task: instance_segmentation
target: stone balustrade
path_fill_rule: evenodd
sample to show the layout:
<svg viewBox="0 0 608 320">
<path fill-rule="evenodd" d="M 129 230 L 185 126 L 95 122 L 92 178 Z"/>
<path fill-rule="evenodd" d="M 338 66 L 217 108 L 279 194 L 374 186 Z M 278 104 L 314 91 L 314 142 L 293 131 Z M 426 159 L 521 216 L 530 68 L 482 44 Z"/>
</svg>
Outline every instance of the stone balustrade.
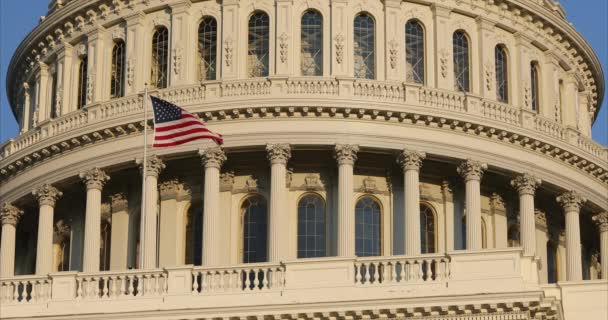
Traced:
<svg viewBox="0 0 608 320">
<path fill-rule="evenodd" d="M 429 282 L 440 282 L 447 281 L 450 276 L 450 262 L 449 257 L 444 255 L 432 254 L 419 256 L 385 257 L 358 258 L 355 264 L 355 284 L 360 285 L 371 285 L 394 284 L 412 283 Z"/>
<path fill-rule="evenodd" d="M 261 263 L 259 264 L 248 264 L 236 267 L 228 267 L 224 268 L 220 267 L 194 267 L 192 270 L 192 294 L 197 295 L 213 294 L 219 292 L 236 292 L 240 291 L 247 292 L 253 292 L 267 290 L 279 290 L 284 287 L 285 277 L 285 268 L 283 265 L 271 263 Z"/>
</svg>

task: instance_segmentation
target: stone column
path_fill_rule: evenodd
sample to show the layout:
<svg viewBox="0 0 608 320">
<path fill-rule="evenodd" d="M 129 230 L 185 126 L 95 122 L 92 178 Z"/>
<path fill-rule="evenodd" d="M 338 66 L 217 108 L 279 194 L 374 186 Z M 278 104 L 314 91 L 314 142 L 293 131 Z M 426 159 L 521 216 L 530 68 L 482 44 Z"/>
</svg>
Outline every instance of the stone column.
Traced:
<svg viewBox="0 0 608 320">
<path fill-rule="evenodd" d="M 348 257 L 355 256 L 355 220 L 353 194 L 353 172 L 354 164 L 357 159 L 357 153 L 359 149 L 358 145 L 337 144 L 335 147 L 335 158 L 338 164 L 338 232 L 337 255 L 341 257 Z"/>
<path fill-rule="evenodd" d="M 527 172 L 510 181 L 511 186 L 518 190 L 519 196 L 520 218 L 520 232 L 521 242 L 525 255 L 536 255 L 535 222 L 535 218 L 534 214 L 535 210 L 534 201 L 534 196 L 536 188 L 541 184 L 541 180 Z"/>
<path fill-rule="evenodd" d="M 567 191 L 556 198 L 557 202 L 561 204 L 564 210 L 566 227 L 566 265 L 567 281 L 578 281 L 582 280 L 582 264 L 581 251 L 580 228 L 579 216 L 581 206 L 587 201 L 584 197 L 575 191 Z"/>
<path fill-rule="evenodd" d="M 202 163 L 205 168 L 204 189 L 203 230 L 202 263 L 207 266 L 218 265 L 221 263 L 222 247 L 221 227 L 220 198 L 220 171 L 222 164 L 226 161 L 227 157 L 220 146 L 198 150 L 202 159 Z"/>
<path fill-rule="evenodd" d="M 98 272 L 100 265 L 100 247 L 101 225 L 101 194 L 103 187 L 109 178 L 103 171 L 98 168 L 93 169 L 80 173 L 80 177 L 86 185 L 87 193 L 85 220 L 84 244 L 83 267 L 83 272 Z"/>
<path fill-rule="evenodd" d="M 128 266 L 129 221 L 128 199 L 126 193 L 115 193 L 110 196 L 111 226 L 111 232 L 110 265 L 110 270 L 126 270 Z"/>
<path fill-rule="evenodd" d="M 598 227 L 600 234 L 600 252 L 601 274 L 601 279 L 608 279 L 608 210 L 601 213 L 594 216 L 593 220 Z"/>
<path fill-rule="evenodd" d="M 404 201 L 405 215 L 404 219 L 405 223 L 405 244 L 404 246 L 406 255 L 419 255 L 421 251 L 420 216 L 420 196 L 419 173 L 423 160 L 427 155 L 423 152 L 408 150 L 403 150 L 397 160 L 398 164 L 402 167 L 404 175 Z"/>
<path fill-rule="evenodd" d="M 461 163 L 457 170 L 460 175 L 464 178 L 466 186 L 466 198 L 465 202 L 466 214 L 466 246 L 467 250 L 482 250 L 481 216 L 480 182 L 484 172 L 487 168 L 486 164 L 481 162 L 468 159 Z"/>
<path fill-rule="evenodd" d="M 147 160 L 145 172 L 141 173 L 145 175 L 145 193 L 144 197 L 145 205 L 145 212 L 142 211 L 142 217 L 141 221 L 142 225 L 140 237 L 140 255 L 143 255 L 142 269 L 152 269 L 156 268 L 157 252 L 157 222 L 158 200 L 158 178 L 165 165 L 161 159 L 156 155 L 150 155 Z"/>
<path fill-rule="evenodd" d="M 270 197 L 268 249 L 268 262 L 275 262 L 280 261 L 286 257 L 285 248 L 288 248 L 288 233 L 286 224 L 287 204 L 287 194 L 286 179 L 287 171 L 286 166 L 291 156 L 291 148 L 289 144 L 268 144 L 266 147 L 267 157 L 271 165 L 271 188 Z"/>
<path fill-rule="evenodd" d="M 45 275 L 52 272 L 53 262 L 53 223 L 54 209 L 56 201 L 64 194 L 50 184 L 43 184 L 31 192 L 36 197 L 39 204 L 39 211 L 38 234 L 37 245 L 36 268 L 36 275 Z"/>
<path fill-rule="evenodd" d="M 8 203 L 3 203 L 0 214 L 0 218 L 2 225 L 2 233 L 0 245 L 0 278 L 9 277 L 14 276 L 15 252 L 16 230 L 16 226 L 23 215 L 23 211 L 16 207 Z"/>
<path fill-rule="evenodd" d="M 454 198 L 452 187 L 450 181 L 444 180 L 441 187 L 444 207 L 445 225 L 445 252 L 452 252 L 454 249 L 454 203 L 453 196 Z"/>
<path fill-rule="evenodd" d="M 71 227 L 61 220 L 54 224 L 53 243 L 53 272 L 66 271 L 64 270 L 60 270 L 60 266 L 64 259 L 63 245 L 70 236 Z"/>
<path fill-rule="evenodd" d="M 534 213 L 535 223 L 535 241 L 536 251 L 535 255 L 539 257 L 540 261 L 539 278 L 541 284 L 545 284 L 548 283 L 548 261 L 547 252 L 548 232 L 548 228 L 546 216 L 545 212 L 536 209 Z"/>
</svg>

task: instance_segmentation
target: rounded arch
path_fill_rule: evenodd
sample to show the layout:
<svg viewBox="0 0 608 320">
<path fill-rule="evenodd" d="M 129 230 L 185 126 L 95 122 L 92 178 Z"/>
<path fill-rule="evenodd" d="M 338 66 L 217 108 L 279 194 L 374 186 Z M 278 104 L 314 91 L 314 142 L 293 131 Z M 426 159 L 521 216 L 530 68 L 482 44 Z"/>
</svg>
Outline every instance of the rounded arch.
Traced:
<svg viewBox="0 0 608 320">
<path fill-rule="evenodd" d="M 507 103 L 509 102 L 509 96 L 510 92 L 509 87 L 509 60 L 510 62 L 509 52 L 505 44 L 500 43 L 495 46 L 495 70 L 496 92 L 497 101 Z"/>
<path fill-rule="evenodd" d="M 367 11 L 361 11 L 356 14 L 353 20 L 353 39 L 354 75 L 356 78 L 371 79 L 375 79 L 376 75 L 376 21 L 373 15 Z"/>
<path fill-rule="evenodd" d="M 472 73 L 470 68 L 471 64 L 471 43 L 469 34 L 463 29 L 456 29 L 452 35 L 453 43 L 453 60 L 454 82 L 455 90 L 466 92 L 471 92 L 471 77 Z"/>
<path fill-rule="evenodd" d="M 433 205 L 425 201 L 420 201 L 420 225 L 421 247 L 421 253 L 433 253 L 437 252 L 437 245 L 438 243 L 437 238 L 438 234 L 437 229 L 437 223 L 438 219 L 437 212 Z"/>
<path fill-rule="evenodd" d="M 298 258 L 305 258 L 322 257 L 326 256 L 326 250 L 327 246 L 326 237 L 326 201 L 320 194 L 313 192 L 306 192 L 299 197 L 297 201 L 297 254 Z"/>
<path fill-rule="evenodd" d="M 370 194 L 366 194 L 359 197 L 355 203 L 355 252 L 356 256 L 377 256 L 382 255 L 383 249 L 382 237 L 383 233 L 383 209 L 381 201 L 376 197 Z"/>
<path fill-rule="evenodd" d="M 267 261 L 268 242 L 268 205 L 265 197 L 257 193 L 252 194 L 248 194 L 240 201 L 239 210 L 242 240 L 241 253 L 243 263 L 263 262 Z"/>
<path fill-rule="evenodd" d="M 425 61 L 426 43 L 425 38 L 426 32 L 424 24 L 418 18 L 410 18 L 405 24 L 405 43 L 406 77 L 406 81 L 421 84 L 425 84 Z"/>
</svg>

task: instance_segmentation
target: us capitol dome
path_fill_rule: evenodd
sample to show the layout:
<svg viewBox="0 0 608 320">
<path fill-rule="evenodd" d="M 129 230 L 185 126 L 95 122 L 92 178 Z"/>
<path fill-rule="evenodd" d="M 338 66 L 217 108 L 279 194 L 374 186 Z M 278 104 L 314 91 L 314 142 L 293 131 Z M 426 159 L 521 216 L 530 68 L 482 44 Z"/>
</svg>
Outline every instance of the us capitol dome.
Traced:
<svg viewBox="0 0 608 320">
<path fill-rule="evenodd" d="M 0 145 L 1 242 L 0 247 L 0 313 L 3 319 L 90 319 L 361 320 L 365 319 L 536 320 L 604 319 L 608 318 L 608 148 L 591 140 L 591 129 L 604 95 L 604 74 L 594 50 L 566 19 L 562 6 L 551 0 L 53 0 L 48 13 L 15 50 L 6 78 L 9 103 L 21 129 L 19 135 Z M 150 95 L 168 101 L 199 117 L 210 130 L 224 135 L 224 145 L 203 139 L 168 148 L 149 148 L 144 159 L 144 130 L 152 142 L 154 123 L 145 88 Z"/>
</svg>

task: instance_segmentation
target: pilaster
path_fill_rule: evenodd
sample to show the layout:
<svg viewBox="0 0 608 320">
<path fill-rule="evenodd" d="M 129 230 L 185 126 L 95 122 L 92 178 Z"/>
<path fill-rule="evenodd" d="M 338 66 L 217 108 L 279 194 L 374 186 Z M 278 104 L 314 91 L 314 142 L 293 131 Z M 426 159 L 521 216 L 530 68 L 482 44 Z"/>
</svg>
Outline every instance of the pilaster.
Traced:
<svg viewBox="0 0 608 320">
<path fill-rule="evenodd" d="M 129 232 L 129 216 L 128 199 L 125 193 L 120 192 L 109 195 L 111 214 L 111 241 L 110 256 L 110 270 L 115 271 L 127 270 L 128 266 Z"/>
<path fill-rule="evenodd" d="M 452 55 L 453 51 L 452 44 L 452 35 L 449 28 L 451 9 L 445 6 L 437 4 L 432 4 L 431 9 L 433 14 L 434 28 L 434 41 L 435 53 L 433 63 L 437 66 L 435 69 L 434 79 L 438 89 L 453 90 L 454 86 L 453 73 L 453 60 Z"/>
<path fill-rule="evenodd" d="M 352 42 L 352 32 L 348 32 L 350 26 L 349 22 L 353 17 L 349 16 L 348 1 L 346 0 L 330 0 L 331 12 L 331 48 L 330 52 L 332 53 L 331 64 L 331 76 L 340 77 L 345 77 L 352 73 L 350 60 L 351 54 L 348 49 L 350 47 L 349 43 Z"/>
<path fill-rule="evenodd" d="M 275 63 L 276 61 L 275 72 L 277 76 L 286 77 L 294 73 L 294 57 L 293 59 L 294 40 L 292 36 L 293 20 L 292 10 L 293 6 L 293 0 L 275 0 L 276 10 L 276 26 L 275 39 L 277 46 Z"/>
<path fill-rule="evenodd" d="M 144 51 L 149 46 L 145 46 L 145 35 L 144 24 L 146 16 L 143 12 L 136 12 L 126 17 L 125 18 L 127 26 L 126 43 L 126 56 L 125 74 L 126 80 L 125 93 L 126 95 L 139 93 L 144 87 L 144 83 L 148 80 L 149 73 L 144 71 L 145 69 L 144 57 L 145 57 Z"/>
<path fill-rule="evenodd" d="M 240 27 L 239 22 L 243 20 L 243 23 L 247 24 L 246 20 L 241 18 L 240 13 L 240 0 L 226 0 L 222 2 L 222 31 L 221 44 L 217 44 L 222 46 L 221 55 L 218 58 L 218 67 L 221 71 L 221 80 L 238 79 L 239 62 L 242 60 L 237 56 L 241 49 L 239 47 L 239 40 L 242 35 L 239 34 Z"/>
<path fill-rule="evenodd" d="M 23 133 L 30 129 L 30 122 L 31 114 L 34 110 L 31 110 L 31 104 L 30 87 L 28 83 L 24 82 L 22 86 L 23 104 L 23 110 L 21 122 L 20 127 L 20 132 Z"/>
<path fill-rule="evenodd" d="M 106 74 L 107 67 L 105 63 L 105 42 L 104 40 L 106 32 L 102 26 L 98 26 L 87 34 L 88 40 L 87 58 L 88 60 L 87 88 L 87 105 L 91 103 L 101 102 L 109 98 L 104 95 L 105 90 L 102 89 L 106 86 L 104 79 L 104 74 Z"/>
<path fill-rule="evenodd" d="M 177 179 L 171 179 L 160 183 L 160 217 L 159 260 L 159 267 L 176 266 L 184 264 L 185 250 L 185 226 L 186 212 L 185 197 L 190 197 L 190 190 L 186 185 Z"/>
<path fill-rule="evenodd" d="M 171 39 L 170 68 L 171 72 L 170 83 L 171 86 L 193 83 L 196 69 L 188 66 L 194 66 L 198 57 L 196 50 L 196 42 L 191 41 L 190 33 L 199 29 L 191 27 L 191 20 L 190 9 L 192 5 L 190 0 L 184 0 L 170 4 L 172 25 L 171 32 Z"/>
<path fill-rule="evenodd" d="M 74 87 L 77 91 L 78 85 L 78 75 L 76 72 L 76 77 L 72 77 L 73 72 L 72 70 L 74 54 L 74 48 L 67 43 L 64 43 L 58 54 L 58 65 L 57 69 L 58 75 L 58 81 L 57 90 L 59 107 L 58 109 L 61 114 L 65 114 L 71 111 L 72 101 L 72 90 Z"/>
</svg>

